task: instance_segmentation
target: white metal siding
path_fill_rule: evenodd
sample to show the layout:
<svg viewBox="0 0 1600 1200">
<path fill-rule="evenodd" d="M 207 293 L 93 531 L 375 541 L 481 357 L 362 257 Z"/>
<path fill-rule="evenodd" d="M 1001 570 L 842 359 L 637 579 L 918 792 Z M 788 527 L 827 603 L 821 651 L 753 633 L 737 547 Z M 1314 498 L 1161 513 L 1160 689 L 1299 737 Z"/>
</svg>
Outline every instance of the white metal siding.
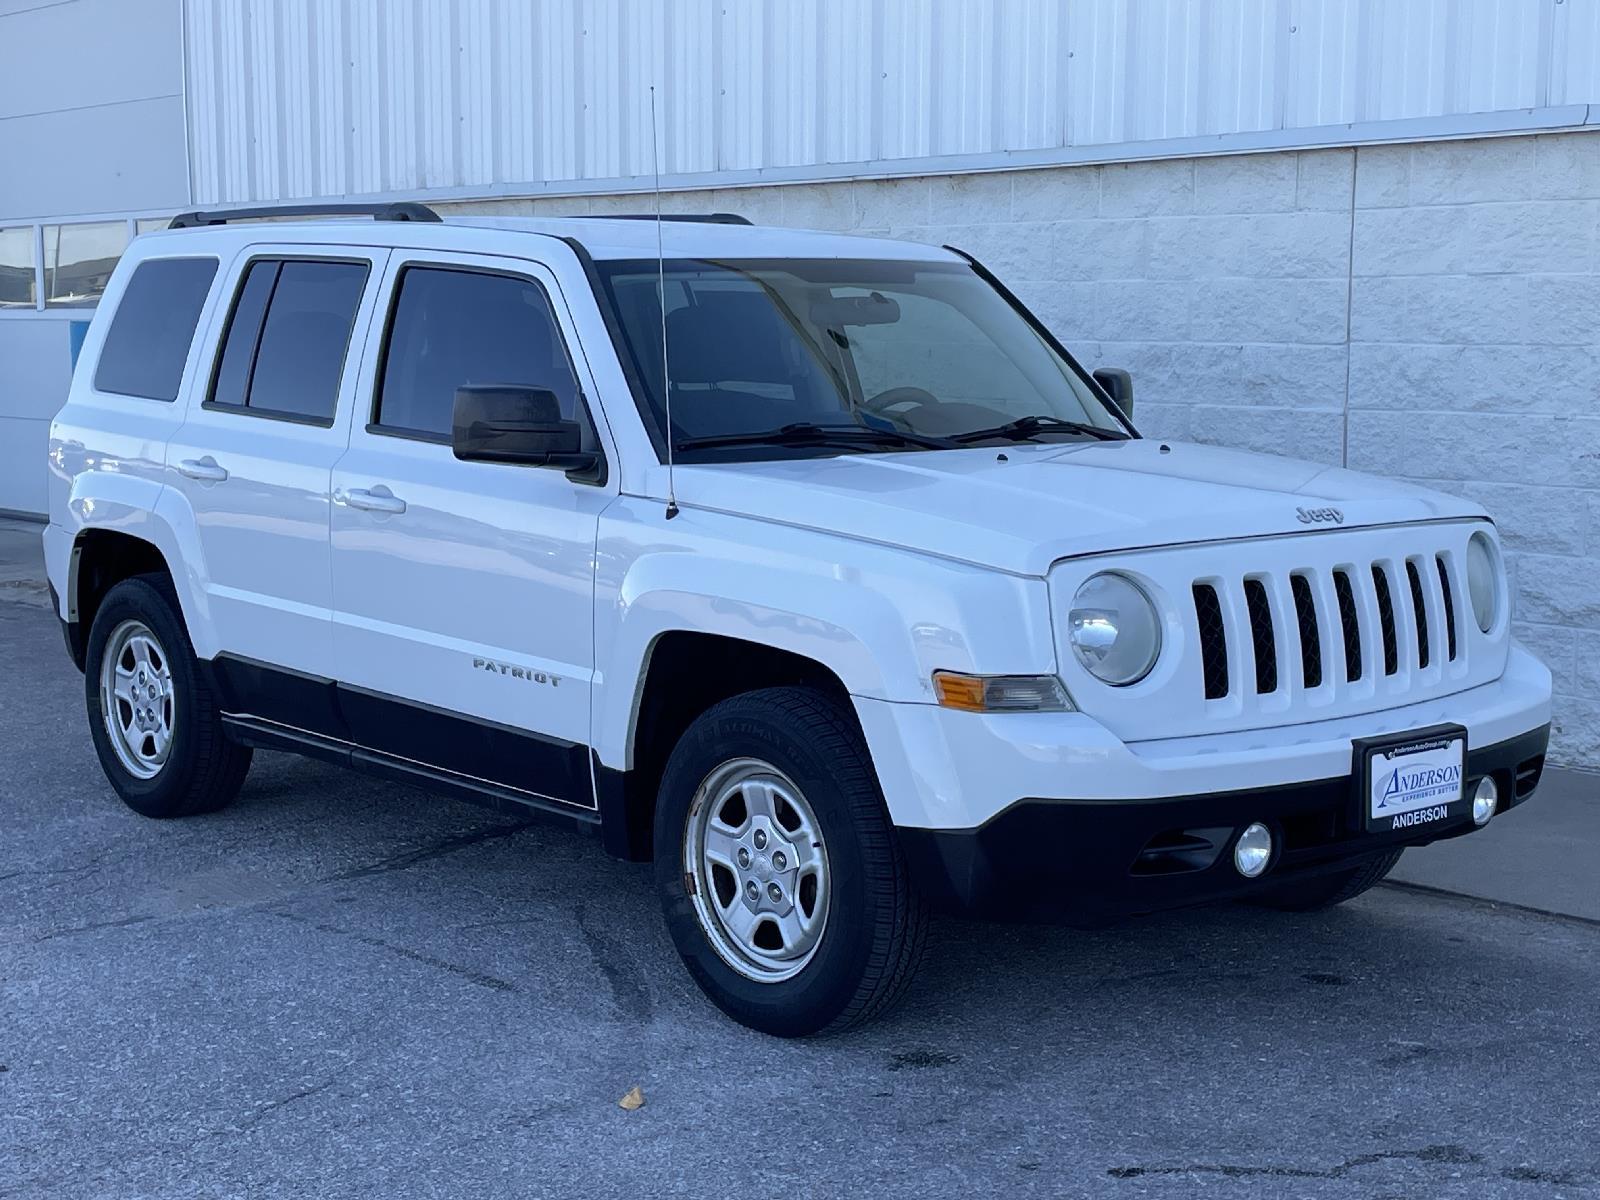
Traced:
<svg viewBox="0 0 1600 1200">
<path fill-rule="evenodd" d="M 359 0 L 210 0 L 189 5 L 196 200 L 201 203 L 634 179 L 651 174 L 650 84 L 656 84 L 665 179 L 784 168 L 1007 153 L 1546 107 L 1600 100 L 1600 0 L 870 0 Z"/>
<path fill-rule="evenodd" d="M 205 203 L 436 190 L 508 189 L 646 178 L 651 173 L 650 84 L 657 85 L 664 180 L 852 164 L 890 172 L 895 161 L 993 155 L 1561 106 L 1600 101 L 1600 0 L 542 0 L 207 0 L 188 4 L 195 201 Z"/>
<path fill-rule="evenodd" d="M 78 0 L 26 4 L 0 2 L 0 220 L 59 216 L 181 204 L 185 197 L 180 0 Z"/>
</svg>

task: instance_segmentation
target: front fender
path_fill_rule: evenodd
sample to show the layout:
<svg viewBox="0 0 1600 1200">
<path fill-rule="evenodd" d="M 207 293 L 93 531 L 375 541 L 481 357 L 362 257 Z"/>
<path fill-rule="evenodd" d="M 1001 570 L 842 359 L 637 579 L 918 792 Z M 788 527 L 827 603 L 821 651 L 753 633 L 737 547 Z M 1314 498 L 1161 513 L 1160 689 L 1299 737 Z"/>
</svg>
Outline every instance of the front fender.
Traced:
<svg viewBox="0 0 1600 1200">
<path fill-rule="evenodd" d="M 597 557 L 595 746 L 603 763 L 620 767 L 631 765 L 631 733 L 652 649 L 663 633 L 682 631 L 720 635 L 782 649 L 823 665 L 855 696 L 902 702 L 932 702 L 931 673 L 940 668 L 995 674 L 1051 673 L 1056 667 L 1044 581 L 736 516 L 687 509 L 669 525 L 657 503 L 624 498 L 604 517 Z"/>
</svg>

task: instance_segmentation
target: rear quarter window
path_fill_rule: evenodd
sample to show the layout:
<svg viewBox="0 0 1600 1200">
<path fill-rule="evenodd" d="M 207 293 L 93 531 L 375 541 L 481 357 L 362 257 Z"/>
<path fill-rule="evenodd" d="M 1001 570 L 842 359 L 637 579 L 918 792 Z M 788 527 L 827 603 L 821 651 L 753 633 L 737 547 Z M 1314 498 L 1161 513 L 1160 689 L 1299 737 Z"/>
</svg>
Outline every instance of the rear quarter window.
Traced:
<svg viewBox="0 0 1600 1200">
<path fill-rule="evenodd" d="M 219 265 L 216 258 L 169 258 L 146 260 L 136 268 L 119 301 L 97 363 L 93 386 L 99 391 L 170 402 L 177 398 L 186 362 L 202 310 Z"/>
</svg>

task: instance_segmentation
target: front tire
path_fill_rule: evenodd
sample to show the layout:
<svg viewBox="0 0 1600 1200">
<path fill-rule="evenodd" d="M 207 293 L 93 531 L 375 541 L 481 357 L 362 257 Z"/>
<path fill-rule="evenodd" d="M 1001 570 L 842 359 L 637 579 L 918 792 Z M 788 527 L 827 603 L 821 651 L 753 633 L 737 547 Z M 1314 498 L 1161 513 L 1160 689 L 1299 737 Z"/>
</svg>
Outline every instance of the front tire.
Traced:
<svg viewBox="0 0 1600 1200">
<path fill-rule="evenodd" d="M 251 751 L 230 741 L 224 733 L 216 698 L 194 653 L 169 582 L 160 576 L 141 576 L 116 584 L 102 601 L 91 626 L 85 662 L 86 704 L 92 738 L 105 775 L 124 802 L 139 814 L 158 819 L 221 810 L 236 797 L 251 762 Z"/>
<path fill-rule="evenodd" d="M 911 885 L 864 742 L 851 714 L 833 698 L 808 688 L 774 688 L 743 694 L 718 704 L 697 718 L 674 749 L 664 773 L 655 818 L 655 875 L 668 929 L 685 964 L 708 997 L 733 1019 L 762 1032 L 789 1037 L 836 1031 L 875 1017 L 901 998 L 924 948 L 926 915 Z"/>
<path fill-rule="evenodd" d="M 1258 904 L 1283 911 L 1302 912 L 1322 911 L 1354 899 L 1382 881 L 1398 862 L 1403 851 L 1397 849 L 1373 855 L 1355 867 L 1283 885 L 1262 894 L 1253 901 Z"/>
</svg>

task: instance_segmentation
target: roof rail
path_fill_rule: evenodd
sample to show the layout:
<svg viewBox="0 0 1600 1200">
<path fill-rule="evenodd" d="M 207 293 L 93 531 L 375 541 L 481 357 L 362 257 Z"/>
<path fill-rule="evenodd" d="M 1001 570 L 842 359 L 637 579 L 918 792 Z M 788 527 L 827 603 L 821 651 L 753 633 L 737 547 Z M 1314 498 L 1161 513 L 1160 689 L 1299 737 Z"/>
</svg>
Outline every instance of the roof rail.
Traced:
<svg viewBox="0 0 1600 1200">
<path fill-rule="evenodd" d="M 182 213 L 171 219 L 168 229 L 178 229 L 227 224 L 239 220 L 288 217 L 367 216 L 380 221 L 413 221 L 438 223 L 441 219 L 433 209 L 416 202 L 392 202 L 375 204 L 345 203 L 264 206 Z"/>
<path fill-rule="evenodd" d="M 753 223 L 742 215 L 724 212 L 704 213 L 706 214 L 666 213 L 660 214 L 660 220 L 667 222 L 705 223 L 749 226 Z M 640 213 L 638 214 L 592 214 L 585 219 L 604 219 L 654 221 L 658 215 L 651 213 Z"/>
</svg>

